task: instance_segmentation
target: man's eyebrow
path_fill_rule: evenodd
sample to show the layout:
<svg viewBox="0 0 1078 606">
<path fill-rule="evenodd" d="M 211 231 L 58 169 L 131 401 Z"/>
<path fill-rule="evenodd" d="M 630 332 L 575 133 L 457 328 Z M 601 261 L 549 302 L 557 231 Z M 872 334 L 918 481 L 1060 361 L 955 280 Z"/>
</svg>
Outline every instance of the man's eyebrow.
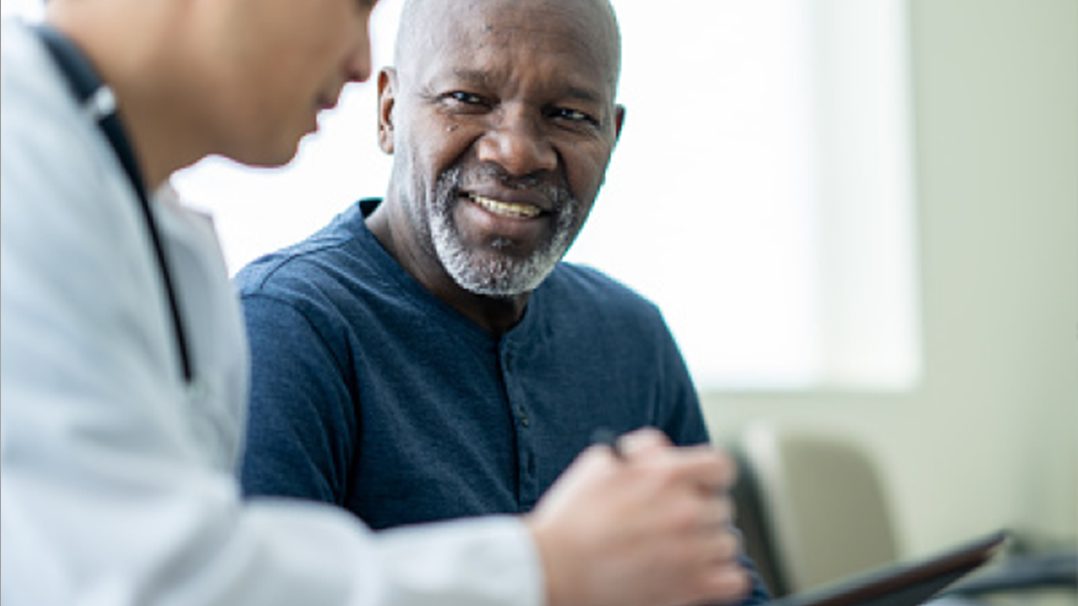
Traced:
<svg viewBox="0 0 1078 606">
<path fill-rule="evenodd" d="M 482 70 L 461 68 L 452 70 L 455 81 L 465 84 L 482 88 L 491 88 L 498 79 L 495 74 Z M 589 103 L 603 103 L 603 96 L 593 87 L 576 84 L 569 84 L 564 87 L 561 97 Z"/>
<path fill-rule="evenodd" d="M 454 69 L 453 74 L 455 79 L 462 82 L 483 87 L 488 87 L 491 83 L 493 79 L 491 75 L 487 72 L 479 70 L 465 69 Z"/>
<path fill-rule="evenodd" d="M 602 99 L 600 94 L 592 88 L 571 85 L 566 88 L 565 96 L 569 98 L 590 103 L 600 103 Z"/>
</svg>

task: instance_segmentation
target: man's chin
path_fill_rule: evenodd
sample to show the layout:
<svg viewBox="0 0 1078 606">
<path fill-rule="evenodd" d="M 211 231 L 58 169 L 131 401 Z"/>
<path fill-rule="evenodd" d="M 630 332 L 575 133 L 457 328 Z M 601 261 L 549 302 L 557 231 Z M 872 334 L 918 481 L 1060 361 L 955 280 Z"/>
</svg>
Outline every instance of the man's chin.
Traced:
<svg viewBox="0 0 1078 606">
<path fill-rule="evenodd" d="M 456 284 L 466 291 L 483 296 L 503 298 L 519 296 L 532 291 L 547 277 L 565 251 L 556 235 L 553 242 L 546 236 L 529 233 L 524 237 L 488 233 L 483 230 L 471 230 L 472 225 L 462 225 L 454 212 L 435 214 L 430 226 L 432 239 L 437 256 L 443 267 Z"/>
<path fill-rule="evenodd" d="M 552 264 L 542 268 L 534 258 L 519 259 L 503 255 L 450 255 L 451 258 L 443 258 L 443 262 L 449 274 L 461 288 L 474 294 L 498 298 L 507 298 L 526 294 L 537 288 L 550 272 Z"/>
</svg>

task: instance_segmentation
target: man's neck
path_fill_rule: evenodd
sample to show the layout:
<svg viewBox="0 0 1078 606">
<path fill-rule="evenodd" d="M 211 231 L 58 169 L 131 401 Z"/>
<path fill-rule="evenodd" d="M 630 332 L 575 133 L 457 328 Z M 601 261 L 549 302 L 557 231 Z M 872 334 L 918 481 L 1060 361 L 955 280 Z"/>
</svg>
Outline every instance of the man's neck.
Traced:
<svg viewBox="0 0 1078 606">
<path fill-rule="evenodd" d="M 74 42 L 87 57 L 102 79 L 113 91 L 117 99 L 119 116 L 139 166 L 146 189 L 152 192 L 166 180 L 171 173 L 198 160 L 210 151 L 205 130 L 191 127 L 191 110 L 185 106 L 190 99 L 178 98 L 173 92 L 183 84 L 176 81 L 176 66 L 181 63 L 179 56 L 169 56 L 169 46 L 159 42 L 167 32 L 168 21 L 177 9 L 177 3 L 139 0 L 53 0 L 47 7 L 47 21 Z M 124 10 L 125 20 L 112 19 L 108 11 Z"/>
<path fill-rule="evenodd" d="M 428 291 L 492 335 L 502 335 L 516 325 L 522 319 L 530 293 L 503 298 L 479 295 L 461 288 L 446 271 L 434 253 L 420 244 L 414 230 L 410 228 L 409 219 L 401 206 L 388 199 L 381 203 L 366 220 L 367 227 L 386 251 Z"/>
</svg>

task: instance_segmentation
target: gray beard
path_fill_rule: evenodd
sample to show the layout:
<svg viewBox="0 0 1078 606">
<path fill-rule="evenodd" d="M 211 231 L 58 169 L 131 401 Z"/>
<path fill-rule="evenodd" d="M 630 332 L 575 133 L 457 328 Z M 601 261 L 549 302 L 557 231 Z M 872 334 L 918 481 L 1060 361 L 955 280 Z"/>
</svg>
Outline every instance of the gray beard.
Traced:
<svg viewBox="0 0 1078 606">
<path fill-rule="evenodd" d="M 439 176 L 429 214 L 429 228 L 436 255 L 447 272 L 460 287 L 478 295 L 505 298 L 530 292 L 539 286 L 564 255 L 574 239 L 581 205 L 563 189 L 557 188 L 551 197 L 555 202 L 555 227 L 553 235 L 528 257 L 521 259 L 506 255 L 475 254 L 465 248 L 452 216 L 452 210 L 458 201 L 461 176 L 460 167 L 454 167 Z M 496 250 L 500 247 L 496 240 L 491 246 Z"/>
</svg>

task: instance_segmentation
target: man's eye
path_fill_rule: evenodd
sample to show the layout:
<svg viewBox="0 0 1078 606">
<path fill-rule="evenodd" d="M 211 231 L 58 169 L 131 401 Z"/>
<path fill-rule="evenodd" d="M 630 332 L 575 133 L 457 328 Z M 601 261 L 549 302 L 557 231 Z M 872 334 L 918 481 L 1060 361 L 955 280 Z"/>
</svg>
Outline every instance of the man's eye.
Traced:
<svg viewBox="0 0 1078 606">
<path fill-rule="evenodd" d="M 590 115 L 581 111 L 568 108 L 553 108 L 550 113 L 551 117 L 576 123 L 585 123 L 596 127 L 600 124 L 597 119 Z"/>
<path fill-rule="evenodd" d="M 485 103 L 485 100 L 481 97 L 475 94 L 462 91 L 452 91 L 445 96 L 447 98 L 459 103 L 470 105 L 481 105 Z"/>
</svg>

